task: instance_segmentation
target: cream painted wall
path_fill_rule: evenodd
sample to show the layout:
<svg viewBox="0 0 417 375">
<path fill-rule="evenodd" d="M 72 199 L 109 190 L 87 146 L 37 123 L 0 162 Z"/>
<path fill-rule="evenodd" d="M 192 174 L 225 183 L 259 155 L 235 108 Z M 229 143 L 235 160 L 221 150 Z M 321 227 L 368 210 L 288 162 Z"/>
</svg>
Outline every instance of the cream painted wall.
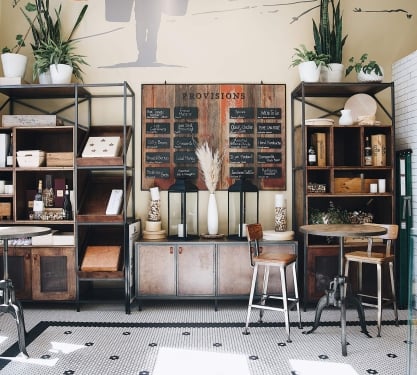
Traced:
<svg viewBox="0 0 417 375">
<path fill-rule="evenodd" d="M 290 92 L 299 82 L 297 70 L 289 67 L 293 49 L 303 43 L 313 48 L 312 18 L 318 20 L 318 8 L 311 10 L 319 4 L 319 0 L 304 1 L 284 0 L 189 0 L 187 14 L 181 17 L 162 15 L 158 38 L 157 59 L 164 66 L 142 67 L 108 67 L 117 64 L 134 62 L 137 57 L 135 20 L 133 13 L 129 22 L 106 22 L 104 0 L 50 0 L 51 5 L 63 4 L 63 22 L 72 25 L 82 6 L 87 2 L 89 6 L 87 14 L 77 33 L 80 38 L 79 53 L 86 55 L 90 65 L 85 68 L 85 83 L 99 83 L 128 81 L 137 94 L 136 111 L 139 120 L 141 83 L 228 83 L 285 83 L 287 88 L 287 198 L 290 207 L 291 193 L 291 163 Z M 341 0 L 344 17 L 344 32 L 349 34 L 344 51 L 344 62 L 352 55 L 359 56 L 366 51 L 384 67 L 386 81 L 391 81 L 391 65 L 395 61 L 417 49 L 417 2 L 406 0 Z M 24 33 L 27 27 L 26 22 L 18 9 L 11 9 L 11 0 L 1 0 L 0 5 L 0 45 L 10 44 L 16 33 Z M 137 131 L 137 203 L 136 212 L 138 217 L 146 220 L 149 192 L 140 190 L 140 131 Z M 273 199 L 275 191 L 261 192 L 261 223 L 267 228 L 273 228 Z M 227 232 L 227 192 L 218 192 L 220 231 Z M 200 231 L 206 231 L 205 211 L 207 199 L 207 192 L 201 192 Z M 166 224 L 166 194 L 162 193 L 163 219 Z M 102 117 L 108 119 L 112 114 L 103 108 Z M 26 79 L 31 81 L 31 72 L 28 68 Z M 30 47 L 22 51 L 30 57 Z M 100 117 L 93 120 L 100 124 Z M 287 222 L 291 223 L 291 211 Z M 355 80 L 352 75 L 348 80 Z"/>
</svg>

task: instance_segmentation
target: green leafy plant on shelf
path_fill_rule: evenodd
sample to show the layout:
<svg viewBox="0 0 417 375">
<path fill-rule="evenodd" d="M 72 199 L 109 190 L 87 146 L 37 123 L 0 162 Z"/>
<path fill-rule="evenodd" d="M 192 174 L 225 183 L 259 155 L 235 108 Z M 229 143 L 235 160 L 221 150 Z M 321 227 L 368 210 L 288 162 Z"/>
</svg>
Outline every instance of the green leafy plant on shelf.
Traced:
<svg viewBox="0 0 417 375">
<path fill-rule="evenodd" d="M 314 61 L 317 67 L 321 65 L 327 66 L 328 60 L 329 60 L 329 56 L 324 54 L 319 54 L 312 50 L 308 50 L 307 47 L 303 44 L 301 44 L 299 48 L 294 48 L 295 52 L 296 51 L 292 57 L 292 62 L 291 67 L 295 67 L 299 65 L 304 62 L 313 61 Z"/>
<path fill-rule="evenodd" d="M 369 54 L 365 53 L 360 57 L 360 59 L 355 62 L 355 58 L 351 57 L 349 60 L 350 65 L 346 68 L 345 76 L 349 75 L 354 69 L 356 73 L 358 73 L 363 72 L 367 74 L 369 74 L 373 72 L 377 75 L 379 76 L 383 76 L 383 73 L 381 67 L 377 64 L 375 60 L 370 60 L 369 62 L 365 62 L 368 60 L 368 55 Z"/>
</svg>

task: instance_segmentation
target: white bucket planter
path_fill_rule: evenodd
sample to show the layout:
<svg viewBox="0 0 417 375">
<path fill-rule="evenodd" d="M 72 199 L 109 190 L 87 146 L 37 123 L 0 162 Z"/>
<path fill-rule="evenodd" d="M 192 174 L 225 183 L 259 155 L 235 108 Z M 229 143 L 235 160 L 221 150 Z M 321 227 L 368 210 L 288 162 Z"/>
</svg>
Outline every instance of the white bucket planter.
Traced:
<svg viewBox="0 0 417 375">
<path fill-rule="evenodd" d="M 382 82 L 384 75 L 380 76 L 378 75 L 373 71 L 370 73 L 366 73 L 362 70 L 358 73 L 357 74 L 357 81 L 360 82 Z M 382 67 L 381 66 L 381 70 L 382 74 L 384 74 Z"/>
<path fill-rule="evenodd" d="M 320 76 L 320 66 L 317 67 L 314 61 L 306 61 L 308 62 L 303 62 L 298 65 L 300 80 L 306 82 L 319 82 Z"/>
<path fill-rule="evenodd" d="M 54 64 L 50 65 L 50 71 L 52 84 L 66 84 L 71 83 L 71 81 L 73 69 L 70 65 L 62 64 Z"/>
<path fill-rule="evenodd" d="M 2 53 L 1 57 L 3 69 L 3 73 L 5 77 L 23 77 L 25 73 L 27 62 L 27 57 L 23 55 L 14 53 Z"/>
<path fill-rule="evenodd" d="M 52 82 L 50 70 L 48 68 L 48 71 L 39 74 L 39 83 L 42 84 L 51 84 Z"/>
<path fill-rule="evenodd" d="M 328 67 L 324 66 L 322 66 L 321 70 L 320 81 L 323 82 L 342 82 L 343 78 L 344 70 L 344 66 L 343 64 L 335 63 L 331 63 L 327 65 L 329 66 Z"/>
</svg>

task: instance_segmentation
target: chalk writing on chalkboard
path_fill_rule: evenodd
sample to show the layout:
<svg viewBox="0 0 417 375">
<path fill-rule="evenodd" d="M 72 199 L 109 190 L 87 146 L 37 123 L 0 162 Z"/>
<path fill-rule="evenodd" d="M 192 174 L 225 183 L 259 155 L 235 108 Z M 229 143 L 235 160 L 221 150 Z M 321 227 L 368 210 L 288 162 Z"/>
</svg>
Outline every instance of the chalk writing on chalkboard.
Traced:
<svg viewBox="0 0 417 375">
<path fill-rule="evenodd" d="M 254 153 L 252 152 L 230 152 L 229 155 L 229 162 L 232 163 L 253 163 L 254 161 Z"/>
<path fill-rule="evenodd" d="M 170 148 L 170 138 L 146 138 L 146 147 L 150 149 L 159 149 Z"/>
<path fill-rule="evenodd" d="M 149 134 L 170 134 L 170 124 L 168 123 L 161 123 L 157 122 L 159 123 L 146 123 L 146 133 Z"/>
<path fill-rule="evenodd" d="M 145 174 L 147 178 L 152 178 L 169 179 L 170 177 L 170 171 L 168 167 L 146 167 L 145 170 Z"/>
<path fill-rule="evenodd" d="M 260 119 L 281 119 L 281 108 L 257 108 L 257 118 Z"/>
<path fill-rule="evenodd" d="M 281 138 L 259 138 L 258 136 L 257 141 L 257 147 L 260 148 L 281 148 L 282 143 L 281 142 Z"/>
<path fill-rule="evenodd" d="M 197 119 L 198 117 L 198 107 L 189 107 L 178 106 L 174 107 L 174 118 L 177 119 Z"/>
<path fill-rule="evenodd" d="M 281 134 L 281 123 L 258 123 L 257 126 L 257 133 L 260 134 Z"/>
<path fill-rule="evenodd" d="M 258 153 L 257 156 L 257 162 L 261 164 L 276 163 L 281 163 L 282 161 L 281 153 Z"/>
<path fill-rule="evenodd" d="M 229 170 L 229 174 L 231 178 L 235 179 L 240 178 L 249 178 L 254 176 L 255 174 L 254 168 L 248 167 L 231 167 Z"/>
<path fill-rule="evenodd" d="M 161 164 L 170 162 L 170 156 L 169 152 L 146 152 L 145 157 L 146 162 L 149 163 Z"/>
<path fill-rule="evenodd" d="M 257 174 L 258 178 L 280 178 L 282 175 L 282 169 L 279 167 L 258 167 L 257 170 Z"/>
<path fill-rule="evenodd" d="M 254 108 L 250 107 L 246 108 L 230 108 L 229 111 L 229 118 L 232 119 L 253 119 L 254 117 Z"/>
<path fill-rule="evenodd" d="M 180 151 L 176 151 L 175 153 L 174 151 L 174 163 L 179 164 L 183 164 L 181 163 L 188 164 L 192 164 L 197 162 L 197 158 L 195 152 Z"/>
<path fill-rule="evenodd" d="M 146 108 L 146 118 L 149 119 L 169 119 L 170 117 L 170 108 L 154 108 L 150 107 L 152 108 Z"/>
<path fill-rule="evenodd" d="M 174 133 L 177 134 L 197 134 L 198 132 L 198 123 L 196 122 L 175 122 L 174 125 Z"/>
<path fill-rule="evenodd" d="M 189 149 L 195 149 L 196 145 L 198 142 L 196 138 L 190 137 L 175 137 L 174 140 L 174 149 L 180 149 L 184 148 Z"/>
<path fill-rule="evenodd" d="M 175 178 L 179 178 L 196 179 L 198 176 L 198 171 L 197 167 L 175 167 L 174 170 Z"/>
<path fill-rule="evenodd" d="M 254 140 L 253 138 L 245 137 L 237 138 L 239 137 L 229 137 L 229 147 L 232 148 L 238 148 L 242 149 L 253 148 L 254 144 Z"/>
<path fill-rule="evenodd" d="M 244 123 L 230 123 L 229 126 L 229 133 L 238 134 L 253 134 L 254 132 L 254 123 L 252 122 L 246 122 Z"/>
</svg>

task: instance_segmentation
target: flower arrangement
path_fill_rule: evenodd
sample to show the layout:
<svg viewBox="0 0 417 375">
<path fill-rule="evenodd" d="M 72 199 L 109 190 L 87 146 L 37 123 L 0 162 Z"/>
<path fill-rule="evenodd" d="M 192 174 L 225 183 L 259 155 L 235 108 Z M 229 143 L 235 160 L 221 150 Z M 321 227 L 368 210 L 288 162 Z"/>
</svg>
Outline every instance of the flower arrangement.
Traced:
<svg viewBox="0 0 417 375">
<path fill-rule="evenodd" d="M 202 172 L 205 184 L 207 188 L 210 193 L 214 193 L 216 189 L 220 176 L 222 160 L 221 154 L 218 150 L 212 151 L 207 142 L 205 142 L 198 146 L 195 152 L 199 162 L 200 170 Z"/>
</svg>

